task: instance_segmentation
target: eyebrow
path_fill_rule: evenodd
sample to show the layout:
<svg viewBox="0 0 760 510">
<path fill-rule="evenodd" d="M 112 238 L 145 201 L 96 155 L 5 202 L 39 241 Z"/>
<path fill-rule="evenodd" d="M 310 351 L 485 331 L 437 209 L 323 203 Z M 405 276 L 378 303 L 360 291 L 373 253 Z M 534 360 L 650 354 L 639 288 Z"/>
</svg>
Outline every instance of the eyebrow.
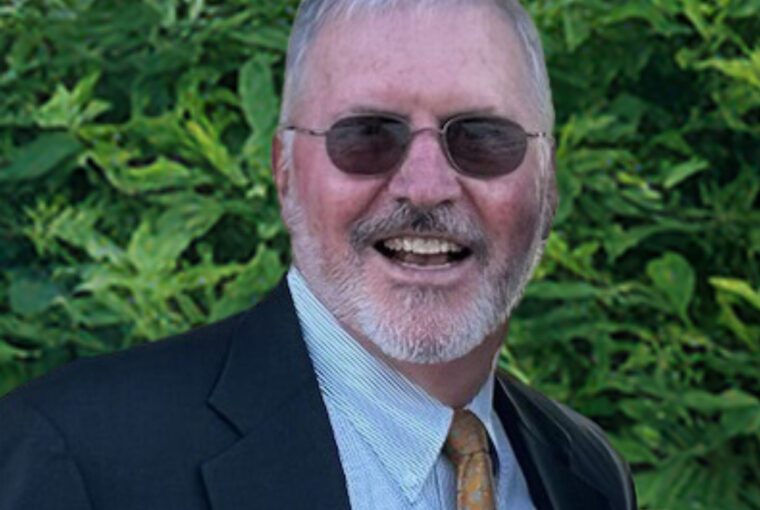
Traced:
<svg viewBox="0 0 760 510">
<path fill-rule="evenodd" d="M 349 107 L 343 112 L 354 115 L 379 115 L 388 116 L 410 121 L 410 116 L 406 114 L 384 108 L 358 104 Z M 450 118 L 464 116 L 504 116 L 508 118 L 513 118 L 508 115 L 500 114 L 495 107 L 490 106 L 479 108 L 467 108 L 447 113 L 444 117 L 437 117 L 440 123 L 445 123 Z"/>
<path fill-rule="evenodd" d="M 345 112 L 356 115 L 379 115 L 395 117 L 409 121 L 409 115 L 386 109 L 364 105 L 354 105 L 349 107 Z"/>
<path fill-rule="evenodd" d="M 483 108 L 477 108 L 458 110 L 453 113 L 449 114 L 444 118 L 439 120 L 446 122 L 445 121 L 454 117 L 469 116 L 501 116 L 494 107 L 485 107 Z"/>
<path fill-rule="evenodd" d="M 481 108 L 465 108 L 461 110 L 456 110 L 453 114 L 447 115 L 450 117 L 457 117 L 461 115 L 498 115 L 496 109 L 492 106 L 488 106 Z"/>
</svg>

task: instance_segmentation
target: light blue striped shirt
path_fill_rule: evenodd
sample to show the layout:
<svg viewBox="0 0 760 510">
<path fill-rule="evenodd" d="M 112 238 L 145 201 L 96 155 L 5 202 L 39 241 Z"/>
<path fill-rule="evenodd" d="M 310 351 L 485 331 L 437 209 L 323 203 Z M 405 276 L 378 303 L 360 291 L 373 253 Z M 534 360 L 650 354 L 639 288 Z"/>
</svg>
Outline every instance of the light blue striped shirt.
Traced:
<svg viewBox="0 0 760 510">
<path fill-rule="evenodd" d="M 342 466 L 346 477 L 349 499 L 354 510 L 456 510 L 456 474 L 454 468 L 441 452 L 453 415 L 453 410 L 445 406 L 368 352 L 343 329 L 334 317 L 314 295 L 297 269 L 292 267 L 288 274 L 288 283 L 334 433 Z M 492 406 L 494 379 L 492 375 L 467 408 L 484 423 L 495 451 L 496 495 L 499 509 L 520 510 L 534 510 L 526 483 L 504 430 Z"/>
</svg>

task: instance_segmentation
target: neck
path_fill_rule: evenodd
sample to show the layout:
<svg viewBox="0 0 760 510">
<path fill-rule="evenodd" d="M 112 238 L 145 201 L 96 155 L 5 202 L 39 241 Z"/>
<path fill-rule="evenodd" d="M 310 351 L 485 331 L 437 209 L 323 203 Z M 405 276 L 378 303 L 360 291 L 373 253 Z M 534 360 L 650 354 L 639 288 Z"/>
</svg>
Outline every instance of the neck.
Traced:
<svg viewBox="0 0 760 510">
<path fill-rule="evenodd" d="M 434 364 L 422 364 L 396 360 L 384 354 L 370 341 L 352 330 L 352 335 L 371 353 L 382 360 L 425 391 L 432 397 L 452 408 L 461 408 L 468 404 L 476 395 L 493 371 L 495 358 L 507 333 L 507 323 L 488 336 L 478 347 L 465 356 L 449 362 Z"/>
</svg>

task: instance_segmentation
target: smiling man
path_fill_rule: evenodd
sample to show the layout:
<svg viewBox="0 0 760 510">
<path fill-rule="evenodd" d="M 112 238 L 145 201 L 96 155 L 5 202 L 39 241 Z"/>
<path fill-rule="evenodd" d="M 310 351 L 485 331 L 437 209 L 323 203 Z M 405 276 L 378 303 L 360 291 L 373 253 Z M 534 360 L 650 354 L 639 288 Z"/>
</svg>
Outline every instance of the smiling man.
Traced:
<svg viewBox="0 0 760 510">
<path fill-rule="evenodd" d="M 450 405 L 464 405 L 484 382 L 506 331 L 506 320 L 534 266 L 552 214 L 554 189 L 548 136 L 551 106 L 541 105 L 535 77 L 518 35 L 488 1 L 443 7 L 428 1 L 380 11 L 354 1 L 348 18 L 337 4 L 313 4 L 314 16 L 302 15 L 304 28 L 332 11 L 335 18 L 314 37 L 307 59 L 292 61 L 274 167 L 285 220 L 292 234 L 295 263 L 311 290 L 356 340 L 369 350 L 377 350 L 429 393 Z M 446 365 L 458 359 L 459 368 Z"/>
<path fill-rule="evenodd" d="M 514 0 L 305 0 L 299 10 L 289 49 L 281 121 L 273 146 L 273 167 L 284 220 L 292 238 L 294 263 L 285 281 L 262 303 L 238 316 L 181 336 L 107 358 L 80 362 L 16 392 L 0 403 L 0 509 L 240 509 L 244 508 L 323 509 L 635 509 L 635 498 L 629 472 L 593 423 L 506 376 L 495 378 L 496 361 L 512 312 L 538 260 L 555 208 L 551 97 L 539 38 L 527 13 Z"/>
</svg>

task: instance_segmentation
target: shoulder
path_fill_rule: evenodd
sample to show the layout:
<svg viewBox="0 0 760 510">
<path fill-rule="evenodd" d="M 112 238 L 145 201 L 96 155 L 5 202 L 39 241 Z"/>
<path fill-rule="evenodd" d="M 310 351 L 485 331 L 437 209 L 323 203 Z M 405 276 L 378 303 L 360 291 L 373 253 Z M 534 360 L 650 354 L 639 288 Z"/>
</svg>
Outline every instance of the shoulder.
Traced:
<svg viewBox="0 0 760 510">
<path fill-rule="evenodd" d="M 240 431 L 212 402 L 212 396 L 230 365 L 240 366 L 243 381 L 265 372 L 287 331 L 293 328 L 287 293 L 278 292 L 247 311 L 219 322 L 168 338 L 109 355 L 77 360 L 0 398 L 0 508 L 38 508 L 61 509 L 99 507 L 101 501 L 143 499 L 149 494 L 157 501 L 171 502 L 171 508 L 193 508 L 198 482 L 198 466 L 224 451 L 239 440 Z M 239 377 L 227 385 L 235 389 L 239 405 L 245 408 L 252 402 L 266 402 L 267 385 L 259 384 L 263 376 L 242 389 Z M 292 373 L 283 368 L 276 375 L 286 382 Z M 286 352 L 280 356 L 291 361 Z"/>
<path fill-rule="evenodd" d="M 78 467 L 68 453 L 68 446 L 56 427 L 44 416 L 14 394 L 0 403 L 0 508 L 30 509 L 43 508 L 54 510 L 75 508 L 84 509 L 93 508 Z"/>
<path fill-rule="evenodd" d="M 604 432 L 596 423 L 563 404 L 554 400 L 535 389 L 507 376 L 501 378 L 508 388 L 510 395 L 524 415 L 528 416 L 532 424 L 542 423 L 554 434 L 560 433 L 568 442 L 568 446 L 573 450 L 577 449 L 597 455 L 603 460 L 610 462 L 623 461 L 610 445 Z"/>
<path fill-rule="evenodd" d="M 559 456 L 564 458 L 581 478 L 591 481 L 606 494 L 620 503 L 614 508 L 635 508 L 635 495 L 630 467 L 611 445 L 604 432 L 597 424 L 567 406 L 556 401 L 507 375 L 500 374 L 499 378 L 510 399 L 516 408 L 526 433 L 544 444 L 550 445 Z"/>
<path fill-rule="evenodd" d="M 205 383 L 217 373 L 227 351 L 229 341 L 246 317 L 245 312 L 219 322 L 188 331 L 175 336 L 139 345 L 120 352 L 80 359 L 67 364 L 38 379 L 34 380 L 12 392 L 5 400 L 24 401 L 27 405 L 53 411 L 60 407 L 73 405 L 77 407 L 86 406 L 88 401 L 99 400 L 111 402 L 127 399 L 149 390 L 155 398 L 165 391 L 176 392 L 179 385 L 187 391 Z"/>
<path fill-rule="evenodd" d="M 19 388 L 0 400 L 0 444 L 17 434 L 55 451 L 72 450 L 102 451 L 115 448 L 113 437 L 117 435 L 135 444 L 174 440 L 172 433 L 178 423 L 186 423 L 189 429 L 208 421 L 209 411 L 206 401 L 224 364 L 231 339 L 240 334 L 241 329 L 250 328 L 250 311 L 179 335 L 112 354 L 77 360 Z M 5 445 L 19 451 L 18 445 Z"/>
</svg>

